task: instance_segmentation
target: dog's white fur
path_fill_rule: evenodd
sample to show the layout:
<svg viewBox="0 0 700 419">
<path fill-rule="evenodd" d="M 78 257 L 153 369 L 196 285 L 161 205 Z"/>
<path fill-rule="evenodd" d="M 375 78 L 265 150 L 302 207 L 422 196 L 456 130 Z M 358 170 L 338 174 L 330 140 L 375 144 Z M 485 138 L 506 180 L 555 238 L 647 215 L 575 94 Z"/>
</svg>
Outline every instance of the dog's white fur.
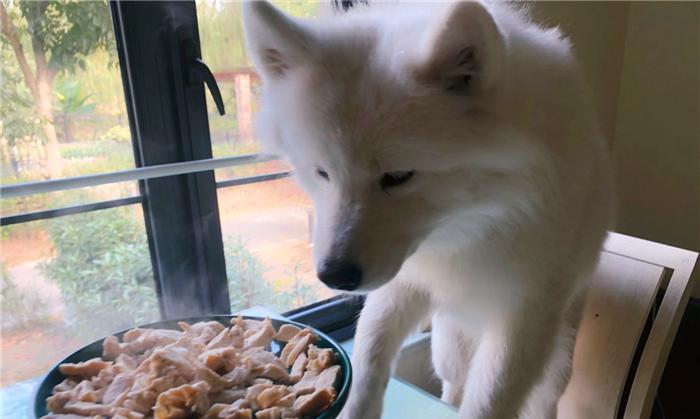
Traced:
<svg viewBox="0 0 700 419">
<path fill-rule="evenodd" d="M 317 205 L 314 236 L 316 262 L 341 258 L 356 262 L 365 274 L 359 291 L 371 291 L 359 321 L 353 358 L 354 380 L 343 418 L 379 418 L 391 365 L 405 336 L 432 317 L 433 364 L 443 383 L 443 399 L 460 407 L 460 418 L 555 418 L 557 402 L 568 382 L 572 350 L 588 277 L 596 261 L 613 212 L 611 178 L 607 153 L 569 43 L 556 28 L 545 30 L 529 22 L 525 14 L 505 4 L 470 1 L 454 3 L 372 5 L 310 22 L 289 17 L 267 3 L 245 4 L 244 13 L 249 52 L 263 79 L 263 102 L 258 128 L 264 141 L 290 160 L 300 182 Z M 383 190 L 379 183 L 383 173 L 410 170 L 416 173 L 406 184 Z M 318 174 L 319 168 L 328 173 L 328 181 Z"/>
</svg>

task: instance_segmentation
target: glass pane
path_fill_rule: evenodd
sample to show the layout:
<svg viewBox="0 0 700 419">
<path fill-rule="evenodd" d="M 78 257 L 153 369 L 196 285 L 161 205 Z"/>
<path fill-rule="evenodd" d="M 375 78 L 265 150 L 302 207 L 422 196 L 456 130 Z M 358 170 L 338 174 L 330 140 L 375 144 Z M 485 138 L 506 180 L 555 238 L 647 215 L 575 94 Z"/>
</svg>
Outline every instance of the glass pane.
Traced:
<svg viewBox="0 0 700 419">
<path fill-rule="evenodd" d="M 322 284 L 316 277 L 310 238 L 313 205 L 291 178 L 219 189 L 218 198 L 225 249 L 227 273 L 233 312 L 255 306 L 264 306 L 279 312 L 283 312 L 334 296 L 333 292 Z"/>
<path fill-rule="evenodd" d="M 159 320 L 159 312 L 141 207 L 135 205 L 52 219 L 2 227 L 1 298 L 0 304 L 2 341 L 0 385 L 3 396 L 14 397 L 6 391 L 8 387 L 46 373 L 51 366 L 76 349 L 91 341 L 124 328 Z"/>
<path fill-rule="evenodd" d="M 26 2 L 12 1 L 3 3 L 7 10 L 11 24 L 6 32 L 12 35 L 0 35 L 0 51 L 2 65 L 0 70 L 0 151 L 2 162 L 0 171 L 1 181 L 5 184 L 106 172 L 134 167 L 134 157 L 109 7 L 106 1 L 75 2 Z M 19 63 L 26 63 L 23 69 Z"/>
<path fill-rule="evenodd" d="M 207 93 L 207 105 L 214 158 L 259 152 L 260 148 L 254 137 L 252 126 L 255 112 L 258 107 L 258 94 L 260 80 L 253 70 L 251 62 L 246 55 L 243 28 L 241 17 L 241 2 L 215 1 L 197 0 L 197 11 L 202 53 L 204 61 L 210 66 L 220 88 L 227 112 L 226 116 L 220 116 L 211 96 Z M 310 17 L 317 13 L 320 3 L 315 1 L 302 1 L 278 0 L 272 2 L 295 16 Z"/>
<path fill-rule="evenodd" d="M 3 217 L 30 212 L 40 211 L 117 199 L 137 196 L 140 194 L 137 182 L 122 182 L 91 187 L 59 191 L 12 198 L 3 198 L 0 202 L 0 212 Z"/>
</svg>

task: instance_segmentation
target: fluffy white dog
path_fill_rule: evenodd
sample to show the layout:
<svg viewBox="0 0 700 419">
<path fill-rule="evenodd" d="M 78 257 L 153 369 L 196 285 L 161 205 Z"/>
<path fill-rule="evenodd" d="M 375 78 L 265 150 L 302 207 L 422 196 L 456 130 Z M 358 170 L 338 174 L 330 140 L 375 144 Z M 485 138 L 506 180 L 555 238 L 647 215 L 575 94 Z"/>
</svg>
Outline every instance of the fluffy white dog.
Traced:
<svg viewBox="0 0 700 419">
<path fill-rule="evenodd" d="M 299 181 L 316 203 L 315 250 L 319 279 L 335 289 L 370 293 L 358 324 L 353 357 L 354 383 L 342 417 L 372 419 L 381 417 L 383 395 L 394 359 L 404 338 L 428 319 L 432 319 L 433 363 L 443 383 L 443 400 L 460 407 L 461 419 L 554 418 L 570 372 L 572 350 L 587 283 L 612 217 L 612 188 L 608 156 L 579 70 L 568 43 L 557 29 L 541 29 L 509 5 L 465 1 L 454 3 L 377 4 L 310 21 L 292 18 L 265 2 L 246 3 L 244 13 L 249 52 L 263 79 L 263 104 L 258 121 L 259 136 L 292 163 Z"/>
</svg>

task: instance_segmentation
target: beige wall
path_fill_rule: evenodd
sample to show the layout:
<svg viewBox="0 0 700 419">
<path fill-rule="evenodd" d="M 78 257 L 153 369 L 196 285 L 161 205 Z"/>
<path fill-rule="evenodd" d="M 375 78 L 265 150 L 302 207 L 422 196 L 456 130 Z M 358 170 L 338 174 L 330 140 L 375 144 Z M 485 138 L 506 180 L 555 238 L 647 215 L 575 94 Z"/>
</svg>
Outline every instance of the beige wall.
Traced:
<svg viewBox="0 0 700 419">
<path fill-rule="evenodd" d="M 627 37 L 616 124 L 615 162 L 618 175 L 620 204 L 619 229 L 624 232 L 694 250 L 700 250 L 700 3 L 635 3 L 630 6 Z"/>
<path fill-rule="evenodd" d="M 617 175 L 620 205 L 618 227 L 620 232 L 694 250 L 700 249 L 700 3 L 642 2 L 625 3 L 613 2 L 538 2 L 532 5 L 535 19 L 549 25 L 559 25 L 570 37 L 587 76 L 599 111 L 602 127 L 612 144 Z"/>
<path fill-rule="evenodd" d="M 533 19 L 547 26 L 558 26 L 571 40 L 589 84 L 598 110 L 601 126 L 608 141 L 612 142 L 614 138 L 619 89 L 622 72 L 629 2 L 576 2 L 548 1 L 531 3 Z"/>
</svg>

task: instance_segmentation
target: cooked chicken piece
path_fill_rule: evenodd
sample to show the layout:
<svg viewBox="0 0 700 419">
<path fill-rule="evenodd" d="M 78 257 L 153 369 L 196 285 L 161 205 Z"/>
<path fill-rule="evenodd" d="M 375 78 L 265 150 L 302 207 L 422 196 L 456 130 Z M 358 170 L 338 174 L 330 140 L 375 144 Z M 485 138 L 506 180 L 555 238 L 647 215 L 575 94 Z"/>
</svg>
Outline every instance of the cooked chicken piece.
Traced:
<svg viewBox="0 0 700 419">
<path fill-rule="evenodd" d="M 334 388 L 338 378 L 340 372 L 341 366 L 339 365 L 334 365 L 322 371 L 318 376 L 315 385 L 315 390 L 320 390 L 326 388 Z"/>
<path fill-rule="evenodd" d="M 239 355 L 236 349 L 229 347 L 224 348 L 220 348 L 209 350 L 199 355 L 198 359 L 208 368 L 220 374 L 224 374 L 230 371 L 240 363 Z"/>
<path fill-rule="evenodd" d="M 269 318 L 268 318 L 263 321 L 261 326 L 253 335 L 247 336 L 244 343 L 244 347 L 261 347 L 265 348 L 269 346 L 270 343 L 275 336 L 276 332 Z"/>
<path fill-rule="evenodd" d="M 222 377 L 212 370 L 198 362 L 195 362 L 194 365 L 196 373 L 196 378 L 200 380 L 205 381 L 210 387 L 212 391 L 217 392 L 222 390 L 231 386 L 228 380 Z"/>
<path fill-rule="evenodd" d="M 265 365 L 271 363 L 275 364 L 281 367 L 281 368 L 285 368 L 285 364 L 276 356 L 271 352 L 266 350 L 262 347 L 253 347 L 245 350 L 241 353 L 242 358 L 249 358 L 253 363 L 261 368 Z"/>
<path fill-rule="evenodd" d="M 67 406 L 72 403 L 83 402 L 92 404 L 100 400 L 101 396 L 101 392 L 95 390 L 90 381 L 85 380 L 80 382 L 75 386 L 73 388 L 66 391 L 58 392 L 47 398 L 47 406 L 48 410 L 57 413 L 67 413 L 82 414 L 71 410 Z"/>
<path fill-rule="evenodd" d="M 296 411 L 291 408 L 286 408 L 275 406 L 270 408 L 259 411 L 255 413 L 255 419 L 274 419 L 293 418 L 297 417 Z"/>
<path fill-rule="evenodd" d="M 275 384 L 272 380 L 265 378 L 256 378 L 252 380 L 250 384 L 252 385 L 263 384 L 268 384 L 272 385 Z"/>
<path fill-rule="evenodd" d="M 53 412 L 59 413 L 63 412 L 64 406 L 69 402 L 75 399 L 77 392 L 74 390 L 70 390 L 68 391 L 58 392 L 47 398 L 47 410 Z"/>
<path fill-rule="evenodd" d="M 307 370 L 318 373 L 328 368 L 336 363 L 336 357 L 334 351 L 329 348 L 321 349 L 314 345 L 309 345 L 307 353 L 308 359 Z"/>
<path fill-rule="evenodd" d="M 232 408 L 230 407 L 220 412 L 218 417 L 221 419 L 253 419 L 253 411 L 248 408 Z"/>
<path fill-rule="evenodd" d="M 300 381 L 293 385 L 292 389 L 297 395 L 297 396 L 309 394 L 315 391 L 316 382 L 318 379 L 318 374 L 308 371 L 306 371 L 303 375 Z"/>
<path fill-rule="evenodd" d="M 276 382 L 281 383 L 290 383 L 291 381 L 290 376 L 287 371 L 287 370 L 279 366 L 280 365 L 269 363 L 271 364 L 266 364 L 261 374 L 262 378 L 263 377 L 269 378 Z"/>
<path fill-rule="evenodd" d="M 230 404 L 245 398 L 246 394 L 246 389 L 234 389 L 232 390 L 224 390 L 212 396 L 212 402 L 217 403 Z"/>
<path fill-rule="evenodd" d="M 291 369 L 290 376 L 290 381 L 293 383 L 297 383 L 302 377 L 306 367 L 307 363 L 307 355 L 303 353 L 298 356 L 293 365 Z"/>
<path fill-rule="evenodd" d="M 296 399 L 296 395 L 295 393 L 291 393 L 289 394 L 278 401 L 277 406 L 282 407 L 292 407 Z"/>
<path fill-rule="evenodd" d="M 136 360 L 132 357 L 126 354 L 120 354 L 116 359 L 114 366 L 119 372 L 132 371 L 136 369 L 139 365 Z"/>
<path fill-rule="evenodd" d="M 75 401 L 70 401 L 60 410 L 51 409 L 57 413 L 70 413 L 90 417 L 98 415 L 103 416 L 111 416 L 113 407 L 89 402 Z"/>
<path fill-rule="evenodd" d="M 285 367 L 290 367 L 301 353 L 305 352 L 309 344 L 315 343 L 317 339 L 316 335 L 309 329 L 304 329 L 287 343 L 280 356 L 281 361 L 285 363 Z"/>
<path fill-rule="evenodd" d="M 191 336 L 199 336 L 204 330 L 208 328 L 213 330 L 217 334 L 225 329 L 224 325 L 217 321 L 210 321 L 206 322 L 198 322 L 191 325 L 185 322 L 178 322 L 178 326 L 186 333 Z"/>
<path fill-rule="evenodd" d="M 158 349 L 149 357 L 150 361 L 149 370 L 153 372 L 158 377 L 165 375 L 166 372 L 173 370 L 177 371 L 181 375 L 190 380 L 194 378 L 195 374 L 195 370 L 192 364 L 192 358 L 189 353 L 181 348 L 172 348 Z"/>
<path fill-rule="evenodd" d="M 74 400 L 84 402 L 96 403 L 101 401 L 104 390 L 99 390 L 95 388 L 91 381 L 86 380 L 79 383 L 75 388 L 76 396 Z"/>
<path fill-rule="evenodd" d="M 226 328 L 222 331 L 206 345 L 206 350 L 209 350 L 219 348 L 239 348 L 243 346 L 244 341 L 243 332 L 242 328 L 238 327 L 233 327 L 231 328 Z"/>
<path fill-rule="evenodd" d="M 292 387 L 293 391 L 298 395 L 304 395 L 326 388 L 334 388 L 334 385 L 338 378 L 341 366 L 336 365 L 322 371 L 319 375 L 315 372 L 308 370 L 305 372 L 301 380 Z"/>
<path fill-rule="evenodd" d="M 112 360 L 117 358 L 121 354 L 126 354 L 134 356 L 144 354 L 157 347 L 162 347 L 177 341 L 184 336 L 182 332 L 172 330 L 158 329 L 133 329 L 139 331 L 129 335 L 131 340 L 120 343 L 116 337 L 112 336 L 106 337 L 103 346 L 103 354 L 104 358 Z"/>
<path fill-rule="evenodd" d="M 295 325 L 289 324 L 283 324 L 279 329 L 274 339 L 281 342 L 288 342 L 302 330 Z"/>
<path fill-rule="evenodd" d="M 102 416 L 97 415 L 93 416 L 87 416 L 72 414 L 53 414 L 53 413 L 41 417 L 40 419 L 102 419 Z"/>
<path fill-rule="evenodd" d="M 277 405 L 280 400 L 291 393 L 288 387 L 284 385 L 273 385 L 263 390 L 255 399 L 256 405 L 262 409 L 266 409 L 271 407 Z"/>
<path fill-rule="evenodd" d="M 55 386 L 52 392 L 54 394 L 61 392 L 67 391 L 73 389 L 78 383 L 78 381 L 73 380 L 69 378 L 66 378 L 60 383 Z"/>
<path fill-rule="evenodd" d="M 101 400 L 105 404 L 112 404 L 119 405 L 126 397 L 134 382 L 134 377 L 133 373 L 119 373 L 106 389 Z"/>
<path fill-rule="evenodd" d="M 257 408 L 257 397 L 265 390 L 274 386 L 270 384 L 257 384 L 251 386 L 246 389 L 246 393 L 245 402 L 250 406 L 255 409 Z"/>
<path fill-rule="evenodd" d="M 335 399 L 336 395 L 335 389 L 331 388 L 326 388 L 324 389 L 318 390 L 311 394 L 298 397 L 293 406 L 299 416 L 311 416 L 316 415 L 327 409 Z"/>
<path fill-rule="evenodd" d="M 262 327 L 264 320 L 244 319 L 241 315 L 231 319 L 230 323 L 235 326 L 241 327 L 244 331 L 253 330 L 257 330 Z"/>
<path fill-rule="evenodd" d="M 210 405 L 208 397 L 209 385 L 203 382 L 198 382 L 194 384 L 187 384 L 167 390 L 159 395 L 154 410 L 154 419 L 187 419 L 194 415 L 202 415 L 207 412 Z"/>
<path fill-rule="evenodd" d="M 117 357 L 123 353 L 123 351 L 120 345 L 118 338 L 115 336 L 109 336 L 104 339 L 103 346 L 103 358 L 109 360 L 113 360 L 117 359 Z"/>
<path fill-rule="evenodd" d="M 227 380 L 229 387 L 236 387 L 244 385 L 251 382 L 256 376 L 256 371 L 249 367 L 244 365 L 244 366 L 235 367 L 232 371 L 222 376 L 223 379 Z M 262 372 L 259 369 L 257 372 Z"/>
<path fill-rule="evenodd" d="M 117 408 L 115 414 L 112 418 L 113 419 L 144 419 L 146 415 L 124 408 Z"/>
<path fill-rule="evenodd" d="M 138 327 L 129 330 L 125 332 L 122 338 L 122 341 L 126 343 L 131 342 L 135 340 L 146 332 L 147 329 L 139 328 Z"/>
<path fill-rule="evenodd" d="M 204 345 L 203 350 L 205 346 L 217 336 L 220 333 L 209 327 L 205 327 L 201 332 L 201 333 L 192 339 L 194 343 L 198 343 Z"/>
<path fill-rule="evenodd" d="M 95 376 L 90 379 L 90 382 L 95 389 L 102 389 L 107 387 L 113 380 L 117 372 L 116 371 L 114 366 L 110 367 L 102 370 Z"/>
<path fill-rule="evenodd" d="M 214 401 L 214 405 L 210 406 L 206 413 L 203 415 L 201 419 L 219 419 L 219 414 L 224 410 L 230 407 L 227 403 L 218 402 Z"/>
<path fill-rule="evenodd" d="M 63 375 L 84 378 L 90 378 L 98 374 L 102 370 L 112 365 L 114 363 L 105 361 L 99 358 L 94 358 L 87 361 L 75 364 L 67 363 L 59 365 L 59 370 Z"/>
</svg>

